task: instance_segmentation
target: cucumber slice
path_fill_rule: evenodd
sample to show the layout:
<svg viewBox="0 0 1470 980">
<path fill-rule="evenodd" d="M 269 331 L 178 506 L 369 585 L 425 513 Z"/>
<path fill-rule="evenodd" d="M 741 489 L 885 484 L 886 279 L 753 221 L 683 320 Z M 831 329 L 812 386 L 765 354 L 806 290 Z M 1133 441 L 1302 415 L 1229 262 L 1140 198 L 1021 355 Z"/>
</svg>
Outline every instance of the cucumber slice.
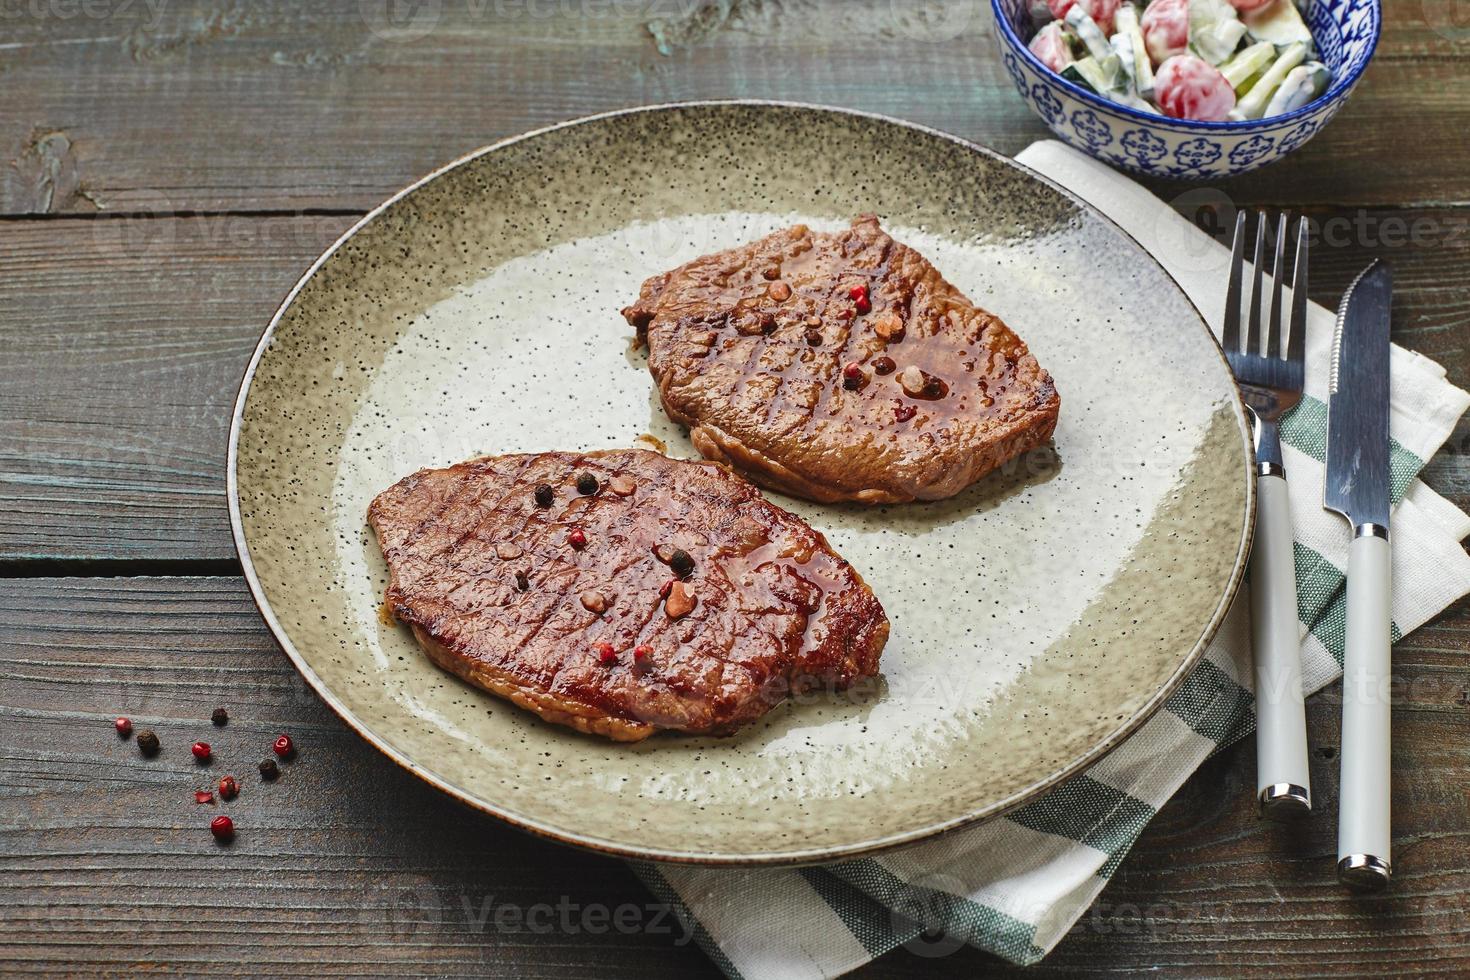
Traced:
<svg viewBox="0 0 1470 980">
<path fill-rule="evenodd" d="M 1112 53 L 1120 59 L 1122 69 L 1130 86 L 1136 85 L 1135 76 L 1136 68 L 1131 38 L 1120 32 L 1115 34 L 1109 39 Z"/>
<path fill-rule="evenodd" d="M 1144 98 L 1151 98 L 1154 87 L 1154 72 L 1141 29 L 1141 23 L 1137 8 L 1130 3 L 1124 3 L 1118 10 L 1114 18 L 1119 33 L 1112 38 L 1115 51 L 1123 58 L 1119 37 L 1125 38 L 1133 67 L 1129 70 L 1129 58 L 1124 57 L 1124 68 L 1139 95 Z"/>
<path fill-rule="evenodd" d="M 1080 5 L 1074 5 L 1066 14 L 1064 22 L 1082 41 L 1086 46 L 1090 55 L 1101 62 L 1113 53 L 1106 37 L 1096 23 Z"/>
<path fill-rule="evenodd" d="M 1066 66 L 1060 74 L 1069 80 L 1083 85 L 1098 95 L 1112 99 L 1119 91 L 1126 91 L 1127 85 L 1120 59 L 1110 52 L 1105 58 L 1100 60 L 1089 56 Z"/>
<path fill-rule="evenodd" d="M 1105 94 L 1098 88 L 1103 83 L 1097 68 L 1096 60 L 1089 57 L 1072 62 L 1065 66 L 1060 73 L 1061 77 L 1099 95 Z"/>
<path fill-rule="evenodd" d="M 1258 119 L 1263 117 L 1272 97 L 1288 74 L 1305 60 L 1307 52 L 1306 44 L 1297 43 L 1288 46 L 1251 87 L 1245 96 L 1239 100 L 1231 115 L 1231 119 Z"/>
<path fill-rule="evenodd" d="M 1194 54 L 1213 65 L 1218 65 L 1228 60 L 1235 51 L 1246 32 L 1246 27 L 1239 19 L 1233 6 L 1226 0 L 1188 0 L 1188 47 Z"/>
<path fill-rule="evenodd" d="M 1291 112 L 1308 104 L 1322 94 L 1330 84 L 1332 77 L 1331 71 L 1321 62 L 1310 62 L 1292 69 L 1283 80 L 1268 104 L 1263 114 L 1265 118 Z"/>
<path fill-rule="evenodd" d="M 1273 0 L 1269 4 L 1244 16 L 1242 20 L 1252 41 L 1268 41 L 1280 48 L 1296 43 L 1312 46 L 1313 38 L 1293 0 Z"/>
<path fill-rule="evenodd" d="M 1221 72 L 1236 91 L 1238 96 L 1244 94 L 1243 89 L 1247 82 L 1266 69 L 1276 59 L 1276 48 L 1272 43 L 1263 41 L 1251 45 L 1245 48 L 1220 67 Z"/>
</svg>

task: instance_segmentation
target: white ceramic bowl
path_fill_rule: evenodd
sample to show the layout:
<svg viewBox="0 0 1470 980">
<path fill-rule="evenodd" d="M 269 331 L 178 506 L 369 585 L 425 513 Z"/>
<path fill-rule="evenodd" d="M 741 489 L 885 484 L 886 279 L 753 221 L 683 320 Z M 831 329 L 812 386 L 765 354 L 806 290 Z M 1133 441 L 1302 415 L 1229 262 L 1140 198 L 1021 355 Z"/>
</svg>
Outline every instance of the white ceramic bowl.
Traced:
<svg viewBox="0 0 1470 980">
<path fill-rule="evenodd" d="M 1026 46 L 1033 33 L 1026 0 L 991 0 L 1003 62 L 1023 99 L 1063 140 L 1111 164 L 1150 175 L 1188 179 L 1216 178 L 1243 173 L 1280 159 L 1313 137 L 1344 104 L 1374 53 L 1381 31 L 1381 0 L 1310 0 L 1304 15 L 1323 62 L 1333 71 L 1333 82 L 1323 96 L 1298 110 L 1269 118 L 1238 122 L 1200 122 L 1144 113 L 1107 100 L 1048 69 Z"/>
</svg>

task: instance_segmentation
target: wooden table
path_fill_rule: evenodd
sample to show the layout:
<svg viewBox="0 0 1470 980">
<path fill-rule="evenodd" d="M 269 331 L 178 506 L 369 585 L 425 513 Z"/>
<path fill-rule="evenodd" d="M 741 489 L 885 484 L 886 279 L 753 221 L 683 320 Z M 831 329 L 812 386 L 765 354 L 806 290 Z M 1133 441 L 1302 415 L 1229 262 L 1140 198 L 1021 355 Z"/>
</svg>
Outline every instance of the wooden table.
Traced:
<svg viewBox="0 0 1470 980">
<path fill-rule="evenodd" d="M 308 262 L 367 209 L 405 183 L 476 146 L 536 126 L 624 105 L 712 97 L 771 97 L 850 106 L 907 117 L 1013 153 L 1047 133 L 1015 96 L 994 52 L 988 5 L 684 0 L 390 0 L 317 4 L 164 0 L 0 0 L 0 809 L 0 972 L 408 973 L 521 977 L 718 975 L 697 948 L 656 927 L 648 895 L 622 864 L 532 839 L 460 807 L 395 769 L 324 709 L 277 650 L 246 595 L 227 530 L 223 467 L 229 409 L 247 357 L 269 315 Z M 1469 972 L 1470 960 L 1470 604 L 1462 602 L 1395 648 L 1404 693 L 1395 706 L 1395 887 L 1388 897 L 1347 899 L 1333 881 L 1338 696 L 1329 689 L 1308 705 L 1318 814 L 1294 830 L 1258 823 L 1250 806 L 1255 753 L 1249 739 L 1211 760 L 1157 817 L 1094 908 L 1033 975 L 1158 973 L 1180 977 Z M 1470 122 L 1470 12 L 1464 0 L 1386 0 L 1388 31 L 1354 100 L 1325 133 L 1281 166 L 1215 187 L 1241 205 L 1294 206 L 1322 224 L 1311 293 L 1328 305 L 1370 256 L 1392 258 L 1398 283 L 1394 339 L 1441 361 L 1458 384 L 1470 384 L 1470 185 L 1464 153 Z M 185 746 L 200 736 L 245 773 L 236 847 L 214 846 Z M 941 960 L 897 952 L 861 972 L 874 978 L 1022 973 L 968 948 Z M 636 904 L 631 929 L 534 928 L 515 916 L 541 904 L 579 909 Z M 1426 478 L 1460 504 L 1470 504 L 1470 424 L 1463 423 Z M 260 787 L 252 767 L 276 732 L 291 731 L 303 752 L 277 785 Z M 165 755 L 149 763 L 111 733 L 109 718 L 123 710 L 164 737 Z M 1162 184 L 1154 189 L 1188 212 L 1199 198 Z M 232 711 L 227 728 L 208 724 L 217 704 Z"/>
</svg>

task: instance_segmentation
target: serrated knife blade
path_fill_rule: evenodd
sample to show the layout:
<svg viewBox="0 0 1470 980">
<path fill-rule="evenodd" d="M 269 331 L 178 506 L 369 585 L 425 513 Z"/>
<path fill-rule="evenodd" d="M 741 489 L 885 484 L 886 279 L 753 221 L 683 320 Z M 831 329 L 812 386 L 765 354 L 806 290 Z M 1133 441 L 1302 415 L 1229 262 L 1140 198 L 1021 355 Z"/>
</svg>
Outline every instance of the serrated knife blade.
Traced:
<svg viewBox="0 0 1470 980">
<path fill-rule="evenodd" d="M 1377 260 L 1360 273 L 1343 295 L 1338 312 L 1331 359 L 1324 508 L 1344 515 L 1355 529 L 1369 523 L 1387 529 L 1390 505 L 1389 448 L 1389 363 L 1392 278 L 1389 266 Z"/>
</svg>

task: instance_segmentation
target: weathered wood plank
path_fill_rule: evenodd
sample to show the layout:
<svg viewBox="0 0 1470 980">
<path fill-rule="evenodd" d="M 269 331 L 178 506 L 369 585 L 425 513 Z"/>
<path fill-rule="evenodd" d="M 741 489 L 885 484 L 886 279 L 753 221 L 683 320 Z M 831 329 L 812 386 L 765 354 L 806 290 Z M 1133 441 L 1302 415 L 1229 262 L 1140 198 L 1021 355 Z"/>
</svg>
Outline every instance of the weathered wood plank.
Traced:
<svg viewBox="0 0 1470 980">
<path fill-rule="evenodd" d="M 416 177 L 483 143 L 565 119 L 641 103 L 732 97 L 789 99 L 847 106 L 910 118 L 1013 153 L 1048 132 L 1017 97 L 999 61 L 988 5 L 978 0 L 917 6 L 883 0 L 624 0 L 584 3 L 501 0 L 407 4 L 334 0 L 330 3 L 108 0 L 14 4 L 0 51 L 0 215 L 113 211 L 366 209 Z M 1375 63 L 1347 108 L 1321 136 L 1281 165 L 1225 185 L 1245 199 L 1291 203 L 1387 204 L 1463 202 L 1462 134 L 1470 125 L 1470 69 L 1455 47 L 1464 34 L 1453 0 L 1388 0 L 1387 31 Z M 392 23 L 382 13 L 392 7 L 403 15 Z"/>
<path fill-rule="evenodd" d="M 0 712 L 7 735 L 0 754 L 0 958 L 9 973 L 132 971 L 351 974 L 419 973 L 559 978 L 594 964 L 597 976 L 716 976 L 699 953 L 653 922 L 652 900 L 620 863 L 534 840 L 451 802 L 386 762 L 322 706 L 276 650 L 238 579 L 35 579 L 0 581 Z M 1464 605 L 1397 645 L 1395 666 L 1405 685 L 1395 713 L 1396 885 L 1388 898 L 1346 897 L 1332 879 L 1338 705 L 1331 691 L 1313 699 L 1309 713 L 1318 813 L 1296 830 L 1259 823 L 1249 805 L 1255 756 L 1248 740 L 1209 763 L 1158 816 L 1095 907 L 1039 969 L 1013 970 L 969 948 L 940 959 L 898 952 L 858 975 L 873 977 L 1139 975 L 1261 977 L 1376 974 L 1384 962 L 1418 975 L 1470 972 L 1470 817 L 1463 775 L 1470 767 L 1470 605 Z M 262 784 L 252 770 L 275 733 L 291 731 L 302 750 L 278 783 Z M 120 712 L 159 732 L 165 751 L 149 761 L 112 733 L 109 720 Z M 241 798 L 215 807 L 195 805 L 191 793 L 228 771 L 244 777 Z M 588 932 L 587 909 L 629 906 L 627 931 Z M 212 843 L 206 822 L 219 811 L 235 817 L 240 837 L 228 850 Z M 186 751 L 196 737 L 211 741 L 218 761 L 201 770 Z M 228 727 L 214 728 L 207 719 L 218 704 L 232 713 Z M 528 922 L 518 917 L 537 904 L 551 907 Z M 547 914 L 555 923 L 549 932 L 529 931 Z"/>
<path fill-rule="evenodd" d="M 42 557 L 225 558 L 232 556 L 224 502 L 224 463 L 230 408 L 251 349 L 278 302 L 311 260 L 354 220 L 350 217 L 221 217 L 0 222 L 0 346 L 0 555 L 12 558 Z"/>
<path fill-rule="evenodd" d="M 314 256 L 351 223 L 351 216 L 226 216 L 179 218 L 63 219 L 0 222 L 0 350 L 0 558 L 229 559 L 232 555 L 223 493 L 223 465 L 230 406 L 249 352 L 277 303 Z M 1470 300 L 1458 284 L 1470 259 L 1469 208 L 1408 211 L 1374 209 L 1312 212 L 1323 226 L 1322 242 L 1313 253 L 1313 296 L 1330 306 L 1351 276 L 1372 256 L 1389 257 L 1397 265 L 1396 339 L 1444 363 L 1457 383 L 1470 385 Z M 1470 428 L 1462 432 L 1429 472 L 1436 487 L 1470 504 Z"/>
<path fill-rule="evenodd" d="M 37 579 L 0 582 L 0 711 L 10 736 L 0 754 L 0 959 L 8 973 L 161 969 L 175 974 L 228 969 L 235 974 L 385 975 L 390 972 L 557 978 L 596 962 L 599 976 L 717 976 L 676 921 L 654 924 L 653 900 L 621 863 L 534 840 L 444 798 L 370 749 L 311 694 L 270 639 L 238 579 Z M 112 733 L 108 719 L 121 712 L 159 733 L 164 752 L 150 761 Z M 280 731 L 290 731 L 301 750 L 277 783 L 262 783 L 254 769 Z M 572 928 L 533 933 L 539 922 L 507 918 L 537 905 L 569 904 Z M 229 772 L 241 778 L 239 800 L 202 807 L 191 796 Z M 582 929 L 584 911 L 625 906 L 628 931 Z M 222 811 L 236 819 L 239 837 L 228 850 L 213 843 L 207 822 Z M 187 747 L 201 737 L 215 748 L 211 767 L 196 766 Z M 228 726 L 216 729 L 208 716 L 220 704 L 231 712 Z"/>
</svg>

